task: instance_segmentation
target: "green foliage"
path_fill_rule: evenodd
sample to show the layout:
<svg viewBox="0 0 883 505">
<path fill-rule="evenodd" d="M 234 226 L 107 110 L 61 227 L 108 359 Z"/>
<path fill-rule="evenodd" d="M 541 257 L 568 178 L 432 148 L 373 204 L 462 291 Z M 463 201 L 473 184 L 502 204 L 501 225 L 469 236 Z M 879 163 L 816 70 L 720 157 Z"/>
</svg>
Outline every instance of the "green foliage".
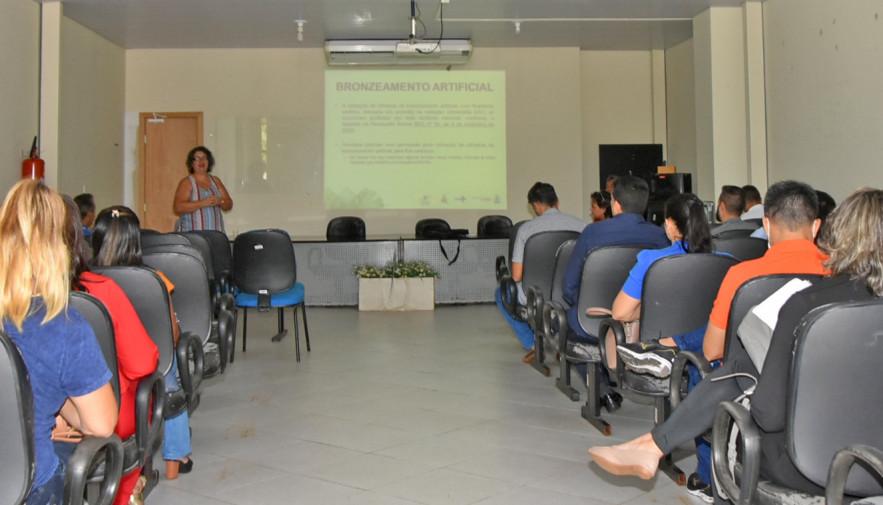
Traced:
<svg viewBox="0 0 883 505">
<path fill-rule="evenodd" d="M 383 267 L 379 267 L 371 265 L 359 266 L 354 267 L 354 274 L 360 278 L 407 278 L 430 277 L 434 278 L 439 277 L 439 273 L 429 265 L 427 263 L 415 261 L 416 262 L 407 262 L 391 263 Z"/>
</svg>

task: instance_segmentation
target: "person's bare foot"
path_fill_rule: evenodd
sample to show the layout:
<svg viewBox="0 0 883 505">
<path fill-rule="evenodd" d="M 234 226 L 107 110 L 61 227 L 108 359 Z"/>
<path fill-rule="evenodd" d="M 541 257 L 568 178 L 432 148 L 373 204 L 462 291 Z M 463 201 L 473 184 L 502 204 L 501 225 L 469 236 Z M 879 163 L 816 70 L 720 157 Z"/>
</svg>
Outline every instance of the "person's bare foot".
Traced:
<svg viewBox="0 0 883 505">
<path fill-rule="evenodd" d="M 593 447 L 589 449 L 589 454 L 600 467 L 612 474 L 634 476 L 647 480 L 651 479 L 655 475 L 660 459 L 663 455 L 662 451 L 657 447 L 651 436 L 648 434 L 631 441 L 615 446 L 601 447 Z"/>
</svg>

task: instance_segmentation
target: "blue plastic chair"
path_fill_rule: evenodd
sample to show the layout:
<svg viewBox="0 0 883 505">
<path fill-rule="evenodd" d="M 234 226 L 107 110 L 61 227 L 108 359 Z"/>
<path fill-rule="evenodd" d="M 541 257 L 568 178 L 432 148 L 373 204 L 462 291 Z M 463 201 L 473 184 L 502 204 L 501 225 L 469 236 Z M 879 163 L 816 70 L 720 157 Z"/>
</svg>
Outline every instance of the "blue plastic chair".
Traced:
<svg viewBox="0 0 883 505">
<path fill-rule="evenodd" d="M 301 308 L 307 351 L 311 351 L 305 306 L 305 286 L 297 282 L 296 273 L 296 261 L 290 237 L 286 231 L 274 229 L 248 231 L 235 237 L 233 248 L 233 279 L 236 308 L 243 308 L 243 326 L 242 351 L 246 352 L 247 332 L 247 308 L 256 308 L 261 311 L 278 308 L 278 334 L 271 338 L 274 342 L 281 340 L 287 333 L 284 327 L 283 309 L 287 307 L 293 307 L 296 353 L 297 361 L 300 362 L 300 348 L 297 315 L 297 307 Z"/>
</svg>

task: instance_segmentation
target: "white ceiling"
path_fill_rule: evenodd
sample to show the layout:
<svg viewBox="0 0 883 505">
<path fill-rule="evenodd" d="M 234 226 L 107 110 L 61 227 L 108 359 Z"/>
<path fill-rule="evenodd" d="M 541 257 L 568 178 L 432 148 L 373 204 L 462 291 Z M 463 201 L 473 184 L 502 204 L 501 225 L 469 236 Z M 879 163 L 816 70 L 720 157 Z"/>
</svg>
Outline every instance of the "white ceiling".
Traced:
<svg viewBox="0 0 883 505">
<path fill-rule="evenodd" d="M 321 47 L 326 39 L 408 38 L 410 31 L 410 0 L 62 0 L 65 15 L 124 48 L 270 48 Z M 445 38 L 470 38 L 477 47 L 564 46 L 595 50 L 639 50 L 667 48 L 692 37 L 692 17 L 712 6 L 737 6 L 751 0 L 451 0 L 443 5 L 438 0 L 416 0 L 421 13 L 416 32 L 418 37 L 437 38 L 442 30 L 439 13 L 442 6 Z M 297 40 L 297 19 L 305 20 L 303 43 Z M 515 21 L 521 21 L 520 33 L 516 33 Z"/>
</svg>

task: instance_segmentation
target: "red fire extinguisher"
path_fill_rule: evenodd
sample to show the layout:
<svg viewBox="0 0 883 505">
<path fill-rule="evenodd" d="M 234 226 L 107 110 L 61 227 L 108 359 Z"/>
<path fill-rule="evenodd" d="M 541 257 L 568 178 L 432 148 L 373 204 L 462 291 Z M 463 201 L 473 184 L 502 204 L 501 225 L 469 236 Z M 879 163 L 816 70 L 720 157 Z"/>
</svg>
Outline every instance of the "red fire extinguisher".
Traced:
<svg viewBox="0 0 883 505">
<path fill-rule="evenodd" d="M 22 162 L 22 178 L 37 179 L 44 179 L 44 174 L 45 162 L 38 157 L 37 138 L 35 135 L 30 152 L 30 156 Z"/>
</svg>

